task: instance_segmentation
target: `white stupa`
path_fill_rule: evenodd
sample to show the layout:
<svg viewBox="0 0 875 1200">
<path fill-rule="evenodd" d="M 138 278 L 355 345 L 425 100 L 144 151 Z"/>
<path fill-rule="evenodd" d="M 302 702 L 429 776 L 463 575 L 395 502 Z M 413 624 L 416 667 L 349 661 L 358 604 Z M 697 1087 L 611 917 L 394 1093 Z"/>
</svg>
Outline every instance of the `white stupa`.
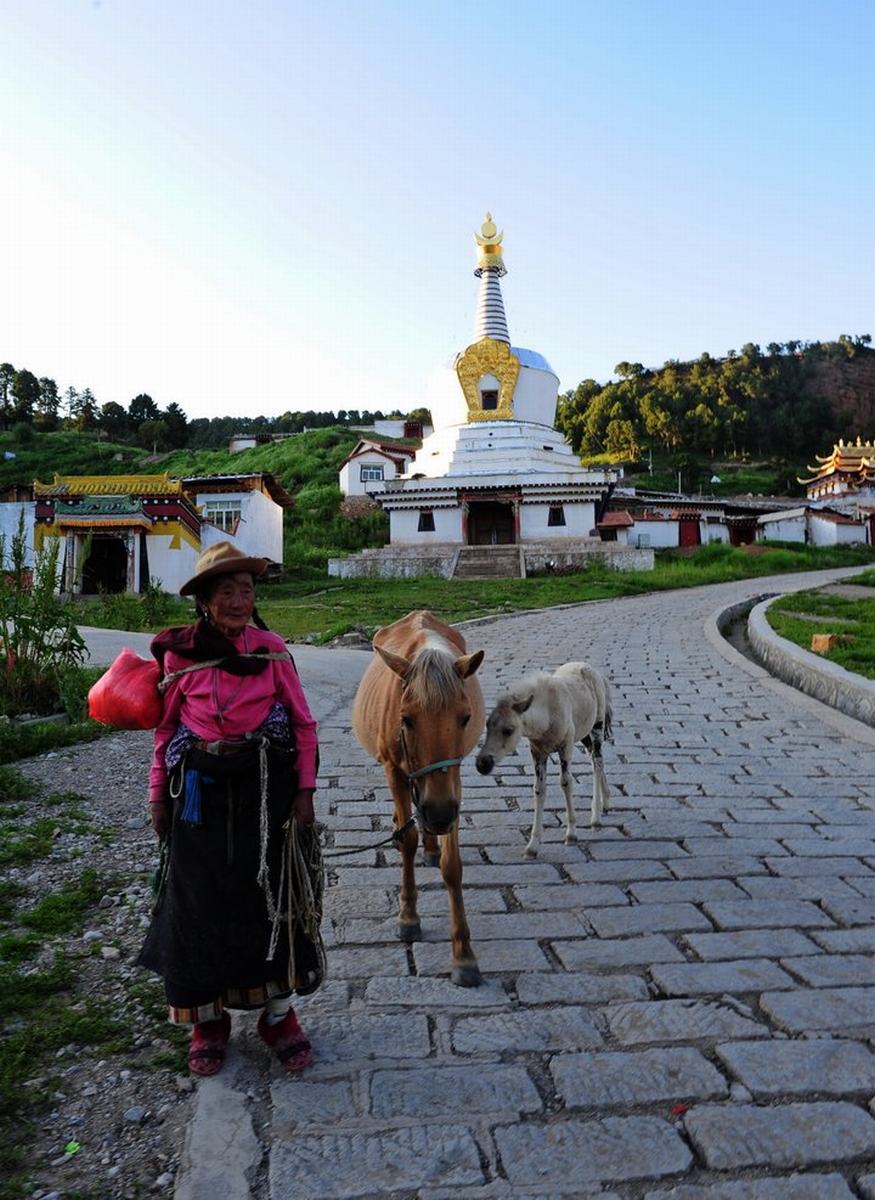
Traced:
<svg viewBox="0 0 875 1200">
<path fill-rule="evenodd" d="M 617 475 L 612 471 L 583 469 L 570 446 L 554 427 L 559 381 L 546 359 L 535 351 L 511 346 L 500 281 L 506 273 L 500 234 L 489 213 L 476 237 L 480 288 L 474 341 L 438 375 L 428 399 L 434 431 L 425 441 L 404 476 L 389 482 L 375 497 L 390 516 L 390 546 L 487 545 L 587 539 L 595 533 L 596 515 Z"/>
</svg>

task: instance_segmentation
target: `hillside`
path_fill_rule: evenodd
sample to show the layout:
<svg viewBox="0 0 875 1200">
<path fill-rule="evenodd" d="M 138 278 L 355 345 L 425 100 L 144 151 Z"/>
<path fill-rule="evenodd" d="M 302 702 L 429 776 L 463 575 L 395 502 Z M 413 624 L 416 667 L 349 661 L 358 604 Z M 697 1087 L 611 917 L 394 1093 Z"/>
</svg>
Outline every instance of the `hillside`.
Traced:
<svg viewBox="0 0 875 1200">
<path fill-rule="evenodd" d="M 639 363 L 618 363 L 618 379 L 603 385 L 587 379 L 560 399 L 557 424 L 585 458 L 605 454 L 638 461 L 649 451 L 678 455 L 694 453 L 729 459 L 753 458 L 810 461 L 815 453 L 826 453 L 838 437 L 870 436 L 875 428 L 875 351 L 868 349 L 869 335 L 853 338 L 844 335 L 835 342 L 770 344 L 765 351 L 751 343 L 718 359 L 706 354 L 691 362 L 670 361 L 652 370 Z"/>
</svg>

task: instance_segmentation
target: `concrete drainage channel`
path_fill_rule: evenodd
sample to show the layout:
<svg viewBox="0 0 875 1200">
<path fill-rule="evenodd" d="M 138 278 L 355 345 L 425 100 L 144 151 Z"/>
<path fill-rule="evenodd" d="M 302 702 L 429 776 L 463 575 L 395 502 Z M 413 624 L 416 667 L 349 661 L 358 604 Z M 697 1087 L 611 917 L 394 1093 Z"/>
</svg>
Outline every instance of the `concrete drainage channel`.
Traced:
<svg viewBox="0 0 875 1200">
<path fill-rule="evenodd" d="M 716 626 L 723 638 L 740 654 L 786 684 L 868 726 L 875 727 L 875 681 L 865 679 L 782 638 L 769 625 L 767 617 L 768 608 L 781 594 L 766 594 L 730 607 L 715 615 Z"/>
</svg>

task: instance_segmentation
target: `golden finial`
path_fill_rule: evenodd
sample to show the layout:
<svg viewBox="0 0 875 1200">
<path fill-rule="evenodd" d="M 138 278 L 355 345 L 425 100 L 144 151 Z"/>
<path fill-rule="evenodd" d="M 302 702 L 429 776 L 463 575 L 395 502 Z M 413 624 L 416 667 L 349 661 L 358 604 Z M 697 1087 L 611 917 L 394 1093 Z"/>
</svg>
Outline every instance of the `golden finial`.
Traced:
<svg viewBox="0 0 875 1200">
<path fill-rule="evenodd" d="M 475 271 L 475 275 L 481 276 L 485 270 L 491 270 L 503 276 L 506 272 L 502 259 L 502 247 L 503 231 L 499 232 L 490 212 L 487 212 L 479 233 L 473 235 L 478 247 L 478 265 Z"/>
</svg>

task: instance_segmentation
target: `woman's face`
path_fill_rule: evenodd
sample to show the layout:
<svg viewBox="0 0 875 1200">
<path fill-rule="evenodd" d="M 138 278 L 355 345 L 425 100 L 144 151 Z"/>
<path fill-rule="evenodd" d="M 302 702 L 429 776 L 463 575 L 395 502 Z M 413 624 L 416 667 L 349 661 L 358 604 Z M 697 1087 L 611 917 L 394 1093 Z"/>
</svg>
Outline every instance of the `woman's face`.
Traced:
<svg viewBox="0 0 875 1200">
<path fill-rule="evenodd" d="M 228 637 L 238 636 L 250 621 L 255 603 L 255 591 L 252 574 L 248 572 L 239 572 L 234 574 L 224 575 L 219 578 L 205 604 L 213 624 L 219 632 Z"/>
</svg>

